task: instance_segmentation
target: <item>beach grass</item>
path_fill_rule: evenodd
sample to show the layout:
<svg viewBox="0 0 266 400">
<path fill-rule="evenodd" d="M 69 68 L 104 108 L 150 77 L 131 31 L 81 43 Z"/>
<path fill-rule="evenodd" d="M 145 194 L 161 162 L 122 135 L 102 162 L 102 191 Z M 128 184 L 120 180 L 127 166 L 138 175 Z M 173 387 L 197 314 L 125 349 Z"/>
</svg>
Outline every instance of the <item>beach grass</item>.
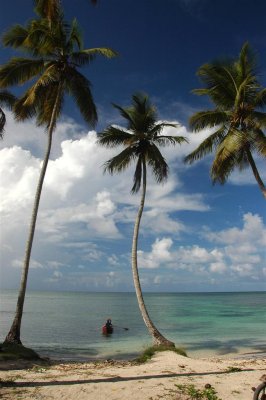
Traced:
<svg viewBox="0 0 266 400">
<path fill-rule="evenodd" d="M 156 352 L 168 351 L 172 351 L 180 355 L 187 357 L 187 354 L 185 350 L 181 348 L 178 348 L 170 346 L 160 345 L 159 346 L 153 345 L 155 346 L 151 346 L 145 349 L 141 355 L 134 360 L 139 363 L 144 363 L 153 357 Z"/>
<path fill-rule="evenodd" d="M 202 390 L 197 388 L 192 384 L 184 385 L 185 384 L 183 384 L 176 385 L 180 392 L 180 394 L 184 394 L 190 396 L 186 399 L 191 400 L 201 400 L 199 399 L 206 400 L 222 400 L 217 396 L 217 392 L 216 391 L 212 386 L 207 384 Z"/>
</svg>

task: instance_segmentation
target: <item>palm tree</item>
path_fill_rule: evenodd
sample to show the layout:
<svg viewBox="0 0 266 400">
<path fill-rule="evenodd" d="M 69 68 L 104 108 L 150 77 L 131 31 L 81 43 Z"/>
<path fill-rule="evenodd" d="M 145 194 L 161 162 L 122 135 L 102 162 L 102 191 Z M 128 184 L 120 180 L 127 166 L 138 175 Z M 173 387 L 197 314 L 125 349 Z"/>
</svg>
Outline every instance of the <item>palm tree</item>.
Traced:
<svg viewBox="0 0 266 400">
<path fill-rule="evenodd" d="M 236 60 L 218 61 L 201 66 L 198 71 L 198 75 L 204 84 L 205 88 L 193 90 L 195 94 L 208 96 L 216 108 L 195 113 L 190 119 L 190 126 L 193 131 L 198 132 L 208 127 L 215 128 L 214 132 L 207 138 L 191 153 L 185 158 L 185 162 L 190 164 L 215 150 L 215 157 L 211 169 L 211 177 L 214 183 L 218 181 L 223 185 L 236 166 L 241 170 L 247 166 L 251 167 L 255 178 L 265 198 L 266 198 L 266 189 L 257 169 L 252 153 L 256 151 L 259 156 L 266 156 L 266 137 L 263 131 L 266 125 L 266 113 L 261 110 L 266 105 L 266 90 L 260 84 L 256 75 L 256 59 L 246 42 L 242 48 L 239 56 Z"/>
<path fill-rule="evenodd" d="M 107 57 L 114 57 L 116 53 L 110 49 L 104 48 L 84 49 L 82 45 L 81 36 L 76 20 L 68 25 L 63 19 L 61 10 L 55 23 L 43 18 L 30 21 L 26 27 L 16 25 L 3 36 L 4 45 L 30 53 L 31 58 L 13 58 L 0 68 L 0 87 L 8 87 L 13 85 L 24 84 L 30 80 L 35 79 L 33 84 L 17 102 L 15 106 L 15 112 L 18 120 L 23 120 L 29 117 L 36 116 L 38 125 L 46 125 L 48 142 L 46 151 L 42 165 L 36 192 L 30 226 L 28 240 L 26 246 L 25 256 L 15 316 L 10 330 L 5 340 L 6 343 L 16 343 L 21 344 L 20 331 L 30 258 L 42 188 L 51 150 L 53 133 L 62 110 L 65 94 L 69 94 L 74 100 L 86 122 L 93 127 L 97 120 L 97 114 L 90 86 L 90 81 L 77 70 L 82 66 L 91 62 L 98 54 Z"/>
<path fill-rule="evenodd" d="M 176 127 L 176 124 L 161 122 L 157 122 L 157 115 L 155 107 L 150 104 L 148 96 L 141 94 L 132 95 L 132 106 L 127 108 L 123 108 L 117 105 L 113 106 L 120 111 L 121 116 L 127 121 L 127 128 L 122 128 L 115 126 L 109 126 L 103 132 L 99 134 L 98 143 L 108 148 L 119 147 L 125 147 L 120 153 L 106 162 L 105 166 L 105 170 L 112 174 L 116 172 L 120 173 L 126 169 L 134 161 L 136 165 L 132 190 L 132 193 L 137 193 L 140 189 L 142 184 L 142 190 L 140 204 L 135 222 L 132 245 L 132 269 L 133 277 L 138 303 L 144 322 L 153 338 L 154 344 L 158 345 L 162 344 L 174 347 L 174 343 L 166 339 L 157 329 L 151 320 L 145 305 L 142 293 L 138 271 L 137 254 L 138 240 L 140 223 L 145 201 L 147 178 L 147 167 L 150 167 L 153 174 L 158 183 L 164 182 L 167 178 L 169 168 L 158 147 L 159 146 L 174 145 L 186 141 L 185 137 L 160 135 L 164 127 Z"/>
<path fill-rule="evenodd" d="M 0 138 L 2 138 L 3 137 L 4 129 L 6 122 L 6 117 L 2 107 L 7 107 L 11 110 L 16 100 L 16 97 L 9 92 L 7 91 L 2 90 L 1 92 L 0 90 Z"/>
</svg>

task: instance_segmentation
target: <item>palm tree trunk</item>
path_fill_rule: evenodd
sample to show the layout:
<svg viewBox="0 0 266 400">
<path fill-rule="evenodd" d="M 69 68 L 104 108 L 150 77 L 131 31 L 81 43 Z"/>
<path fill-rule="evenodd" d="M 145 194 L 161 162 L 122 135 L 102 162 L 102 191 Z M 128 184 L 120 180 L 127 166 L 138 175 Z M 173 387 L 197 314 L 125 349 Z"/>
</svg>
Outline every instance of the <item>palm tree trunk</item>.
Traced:
<svg viewBox="0 0 266 400">
<path fill-rule="evenodd" d="M 266 199 L 266 188 L 260 176 L 253 158 L 251 153 L 249 149 L 247 149 L 246 152 L 248 160 L 253 172 L 255 178 L 265 199 Z"/>
<path fill-rule="evenodd" d="M 43 184 L 46 172 L 51 150 L 52 142 L 52 135 L 56 120 L 56 113 L 60 98 L 62 87 L 59 83 L 58 91 L 52 114 L 51 119 L 49 126 L 48 133 L 48 140 L 47 147 L 42 166 L 36 191 L 33 209 L 31 219 L 28 239 L 26 245 L 25 255 L 23 268 L 21 276 L 21 280 L 16 309 L 15 316 L 9 332 L 6 337 L 4 343 L 17 344 L 21 344 L 20 334 L 24 303 L 26 290 L 28 273 L 32 247 L 34 236 L 40 200 Z"/>
<path fill-rule="evenodd" d="M 132 246 L 132 267 L 133 279 L 135 287 L 138 303 L 142 317 L 147 328 L 153 339 L 155 345 L 165 345 L 173 347 L 175 346 L 174 343 L 165 338 L 157 329 L 154 325 L 150 318 L 144 302 L 139 277 L 137 259 L 137 253 L 138 239 L 139 229 L 141 218 L 143 211 L 145 201 L 146 189 L 146 164 L 144 159 L 142 163 L 143 173 L 143 182 L 141 198 L 140 204 L 137 215 L 134 228 Z"/>
</svg>

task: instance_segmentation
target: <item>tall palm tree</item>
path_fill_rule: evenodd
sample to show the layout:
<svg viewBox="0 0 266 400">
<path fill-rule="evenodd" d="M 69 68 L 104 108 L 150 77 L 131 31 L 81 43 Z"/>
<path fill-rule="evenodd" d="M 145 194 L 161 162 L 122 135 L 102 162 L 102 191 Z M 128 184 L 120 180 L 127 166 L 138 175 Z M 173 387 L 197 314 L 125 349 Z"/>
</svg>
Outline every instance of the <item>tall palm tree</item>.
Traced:
<svg viewBox="0 0 266 400">
<path fill-rule="evenodd" d="M 116 53 L 110 49 L 106 48 L 83 49 L 81 37 L 76 20 L 69 24 L 65 23 L 61 10 L 56 22 L 41 18 L 30 21 L 26 27 L 16 25 L 4 35 L 3 40 L 4 44 L 31 54 L 31 58 L 13 58 L 0 68 L 0 87 L 8 87 L 13 85 L 24 84 L 30 80 L 35 79 L 33 84 L 17 102 L 15 106 L 17 120 L 23 120 L 29 117 L 36 116 L 38 124 L 46 126 L 48 142 L 46 151 L 42 165 L 36 192 L 25 254 L 24 264 L 15 315 L 11 328 L 5 340 L 6 343 L 21 343 L 20 331 L 30 259 L 38 211 L 43 184 L 51 150 L 53 133 L 62 110 L 65 94 L 69 94 L 74 100 L 86 122 L 93 127 L 97 120 L 97 114 L 90 86 L 90 81 L 77 70 L 82 66 L 91 62 L 98 54 L 107 57 L 114 57 Z"/>
<path fill-rule="evenodd" d="M 198 132 L 208 127 L 215 128 L 214 132 L 207 138 L 191 153 L 185 158 L 185 162 L 190 164 L 215 150 L 215 157 L 211 169 L 211 177 L 214 183 L 218 181 L 223 185 L 233 170 L 237 167 L 241 170 L 247 166 L 251 167 L 255 178 L 265 198 L 266 198 L 266 189 L 257 169 L 252 153 L 256 152 L 259 156 L 266 157 L 266 137 L 263 130 L 266 125 L 266 113 L 262 111 L 266 104 L 266 89 L 261 86 L 256 75 L 256 59 L 246 42 L 242 48 L 239 56 L 236 60 L 218 61 L 199 67 L 198 74 L 205 87 L 193 91 L 199 95 L 207 95 L 214 105 L 214 109 L 197 112 L 190 119 L 190 126 L 193 131 Z"/>
<path fill-rule="evenodd" d="M 168 176 L 168 166 L 159 149 L 158 146 L 162 146 L 180 144 L 187 140 L 184 137 L 160 135 L 164 127 L 175 127 L 178 125 L 169 123 L 157 121 L 157 113 L 155 107 L 151 105 L 147 96 L 142 94 L 137 94 L 132 96 L 132 106 L 127 108 L 123 108 L 117 105 L 113 105 L 120 113 L 127 123 L 127 127 L 123 128 L 112 126 L 107 127 L 103 132 L 99 134 L 98 143 L 108 148 L 121 147 L 125 148 L 120 153 L 106 162 L 105 166 L 105 170 L 112 174 L 116 172 L 120 173 L 126 169 L 134 161 L 136 165 L 132 190 L 132 193 L 137 193 L 140 189 L 142 184 L 142 190 L 139 209 L 136 218 L 133 235 L 132 248 L 132 270 L 134 283 L 139 307 L 144 321 L 156 345 L 163 344 L 174 346 L 174 344 L 163 336 L 157 329 L 153 323 L 149 315 L 145 305 L 142 293 L 138 270 L 137 249 L 140 223 L 145 201 L 147 178 L 147 167 L 150 167 L 153 174 L 158 183 L 164 182 Z"/>
<path fill-rule="evenodd" d="M 16 97 L 9 92 L 5 90 L 1 90 L 0 93 L 0 138 L 2 138 L 3 137 L 4 129 L 6 122 L 6 118 L 5 113 L 2 108 L 2 107 L 6 107 L 10 109 L 12 109 L 13 106 L 16 100 Z"/>
</svg>

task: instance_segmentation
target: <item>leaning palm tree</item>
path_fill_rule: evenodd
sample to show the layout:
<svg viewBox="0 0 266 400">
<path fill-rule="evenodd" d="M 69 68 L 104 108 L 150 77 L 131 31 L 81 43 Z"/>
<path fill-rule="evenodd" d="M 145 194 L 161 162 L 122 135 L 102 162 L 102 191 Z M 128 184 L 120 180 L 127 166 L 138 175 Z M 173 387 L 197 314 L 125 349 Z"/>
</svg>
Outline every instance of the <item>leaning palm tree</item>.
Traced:
<svg viewBox="0 0 266 400">
<path fill-rule="evenodd" d="M 84 49 L 82 45 L 81 36 L 76 20 L 69 24 L 65 22 L 60 11 L 56 23 L 42 18 L 31 21 L 24 27 L 17 24 L 3 36 L 4 45 L 30 53 L 31 58 L 14 58 L 0 68 L 0 87 L 8 87 L 13 85 L 24 84 L 30 80 L 35 79 L 33 84 L 17 102 L 15 106 L 15 112 L 18 120 L 23 120 L 29 117 L 36 116 L 37 124 L 46 126 L 48 142 L 46 151 L 42 165 L 36 192 L 30 226 L 28 240 L 26 246 L 25 256 L 15 316 L 10 330 L 5 340 L 6 343 L 21 343 L 20 331 L 30 259 L 40 199 L 44 180 L 51 150 L 53 134 L 58 119 L 61 114 L 65 95 L 67 93 L 73 98 L 84 119 L 89 125 L 94 126 L 97 120 L 97 114 L 90 86 L 90 81 L 77 70 L 82 66 L 91 62 L 98 54 L 107 57 L 115 57 L 115 52 L 107 48 Z"/>
<path fill-rule="evenodd" d="M 142 293 L 138 270 L 137 249 L 140 223 L 145 201 L 147 178 L 147 167 L 150 167 L 153 174 L 158 183 L 164 182 L 168 176 L 168 166 L 159 149 L 158 146 L 162 146 L 180 144 L 186 141 L 185 137 L 160 135 L 164 127 L 176 127 L 176 124 L 161 122 L 157 122 L 157 115 L 155 107 L 151 105 L 147 96 L 142 94 L 137 94 L 132 97 L 132 106 L 127 108 L 123 108 L 117 105 L 113 106 L 119 110 L 121 115 L 127 122 L 127 127 L 123 128 L 115 126 L 109 126 L 103 132 L 99 134 L 98 143 L 109 148 L 118 147 L 125 147 L 120 153 L 106 162 L 105 166 L 105 170 L 112 174 L 116 172 L 120 173 L 126 169 L 134 161 L 136 165 L 132 190 L 132 193 L 137 193 L 142 185 L 142 190 L 139 209 L 137 215 L 134 228 L 132 246 L 132 270 L 134 283 L 139 307 L 144 321 L 156 345 L 163 344 L 173 346 L 175 344 L 166 339 L 157 329 L 153 323 L 149 315 L 145 305 Z"/>
<path fill-rule="evenodd" d="M 266 137 L 263 131 L 266 125 L 266 113 L 262 111 L 266 104 L 266 89 L 261 86 L 256 75 L 256 60 L 247 43 L 242 48 L 239 56 L 236 60 L 218 61 L 201 66 L 198 71 L 198 75 L 204 84 L 205 88 L 193 90 L 195 94 L 208 96 L 216 108 L 195 113 L 190 119 L 190 126 L 193 131 L 198 132 L 206 128 L 216 128 L 214 132 L 207 138 L 191 153 L 185 158 L 185 162 L 190 164 L 215 150 L 215 157 L 211 169 L 211 177 L 214 183 L 218 181 L 223 185 L 236 166 L 241 170 L 247 166 L 251 167 L 255 178 L 265 198 L 266 198 L 266 189 L 257 169 L 252 153 L 256 152 L 260 157 L 266 157 Z"/>
<path fill-rule="evenodd" d="M 2 138 L 3 137 L 4 129 L 6 122 L 6 117 L 5 112 L 4 112 L 2 107 L 6 107 L 10 109 L 12 109 L 13 106 L 16 100 L 16 97 L 9 92 L 5 90 L 1 90 L 3 91 L 0 91 L 0 138 Z"/>
</svg>

